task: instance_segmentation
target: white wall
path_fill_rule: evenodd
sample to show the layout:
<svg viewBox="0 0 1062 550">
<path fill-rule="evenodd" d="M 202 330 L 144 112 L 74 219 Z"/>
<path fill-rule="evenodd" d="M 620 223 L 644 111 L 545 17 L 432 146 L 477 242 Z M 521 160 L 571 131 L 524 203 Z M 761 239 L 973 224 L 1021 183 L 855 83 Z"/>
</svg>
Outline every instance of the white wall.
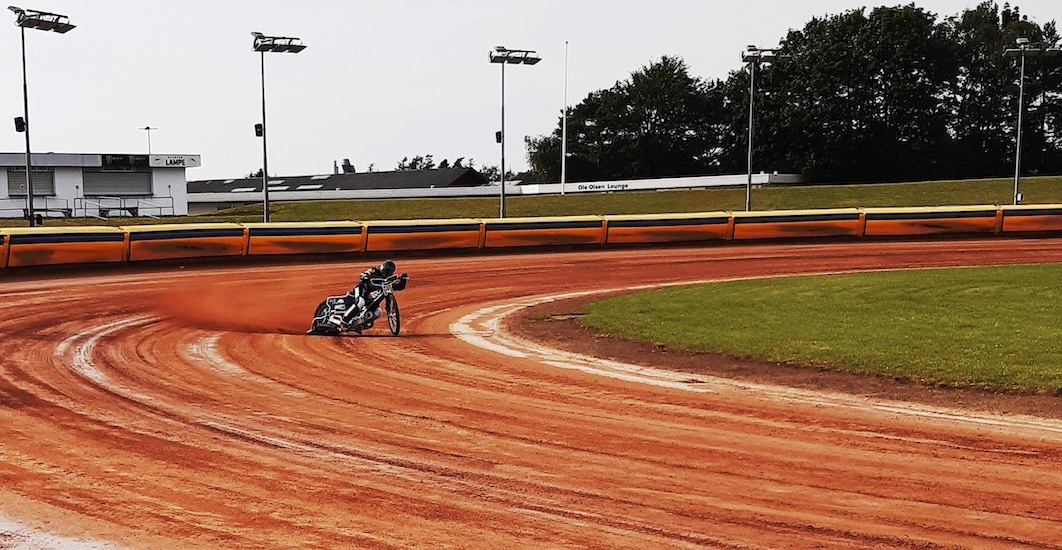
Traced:
<svg viewBox="0 0 1062 550">
<path fill-rule="evenodd" d="M 63 203 L 65 198 L 65 207 L 70 208 L 74 208 L 75 198 L 83 196 L 83 186 L 82 169 L 79 167 L 53 167 L 55 199 L 60 203 Z M 38 203 L 44 199 L 37 198 Z"/>
<path fill-rule="evenodd" d="M 185 168 L 154 168 L 152 176 L 152 197 L 139 197 L 140 200 L 162 207 L 162 211 L 140 204 L 145 215 L 188 215 L 187 186 Z M 53 170 L 54 176 L 54 196 L 46 198 L 38 195 L 35 200 L 35 208 L 51 207 L 56 208 L 79 209 L 73 215 L 81 215 L 86 205 L 78 203 L 77 199 L 84 197 L 82 167 L 72 167 L 54 166 Z M 26 204 L 25 197 L 9 197 L 8 192 L 8 174 L 6 168 L 0 167 L 0 217 L 9 218 L 22 218 Z M 138 198 L 131 197 L 129 203 L 135 206 Z"/>
<path fill-rule="evenodd" d="M 6 169 L 0 168 L 0 217 L 22 217 L 22 210 L 26 204 L 24 199 L 11 198 L 8 193 L 8 178 Z"/>
<path fill-rule="evenodd" d="M 173 215 L 188 215 L 186 174 L 184 168 L 153 168 L 152 195 L 156 197 L 173 197 Z M 168 201 L 154 201 L 158 204 L 168 206 Z"/>
<path fill-rule="evenodd" d="M 131 197 L 112 200 L 104 205 L 114 212 L 123 212 L 115 209 L 124 206 L 139 207 L 144 215 L 188 215 L 186 168 L 199 166 L 201 158 L 197 155 L 153 155 L 150 161 L 152 167 L 152 185 L 150 197 Z M 34 200 L 35 208 L 43 208 L 77 210 L 73 215 L 83 215 L 97 209 L 100 201 L 95 199 L 89 204 L 77 200 L 84 197 L 84 185 L 83 168 L 101 167 L 102 154 L 33 153 L 34 166 L 50 166 L 54 176 L 54 195 L 46 197 L 38 194 Z M 11 197 L 8 193 L 8 167 L 22 166 L 26 155 L 19 153 L 0 153 L 0 217 L 13 218 L 23 218 L 26 201 L 24 197 Z M 60 214 L 53 211 L 52 216 Z"/>
</svg>

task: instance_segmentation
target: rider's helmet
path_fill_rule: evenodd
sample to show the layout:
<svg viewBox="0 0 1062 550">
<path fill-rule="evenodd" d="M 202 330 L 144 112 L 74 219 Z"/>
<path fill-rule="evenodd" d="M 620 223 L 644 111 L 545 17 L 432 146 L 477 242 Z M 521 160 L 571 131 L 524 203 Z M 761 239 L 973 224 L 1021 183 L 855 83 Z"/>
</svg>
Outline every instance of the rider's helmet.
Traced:
<svg viewBox="0 0 1062 550">
<path fill-rule="evenodd" d="M 396 267 L 395 263 L 391 259 L 387 259 L 379 266 L 379 270 L 386 276 L 390 276 L 395 273 Z"/>
</svg>

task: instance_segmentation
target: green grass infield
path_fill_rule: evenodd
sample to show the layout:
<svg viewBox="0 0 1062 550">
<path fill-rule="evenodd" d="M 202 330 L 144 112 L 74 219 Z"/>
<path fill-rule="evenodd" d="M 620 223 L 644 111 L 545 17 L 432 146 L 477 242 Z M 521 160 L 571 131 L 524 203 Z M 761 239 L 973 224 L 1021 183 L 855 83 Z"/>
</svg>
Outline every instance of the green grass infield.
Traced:
<svg viewBox="0 0 1062 550">
<path fill-rule="evenodd" d="M 1032 392 L 1062 395 L 1062 271 L 1062 264 L 918 270 L 744 280 L 676 287 L 606 299 L 587 305 L 583 322 L 616 337 L 652 342 L 675 348 L 888 377 L 932 385 L 982 388 L 995 391 Z"/>
</svg>

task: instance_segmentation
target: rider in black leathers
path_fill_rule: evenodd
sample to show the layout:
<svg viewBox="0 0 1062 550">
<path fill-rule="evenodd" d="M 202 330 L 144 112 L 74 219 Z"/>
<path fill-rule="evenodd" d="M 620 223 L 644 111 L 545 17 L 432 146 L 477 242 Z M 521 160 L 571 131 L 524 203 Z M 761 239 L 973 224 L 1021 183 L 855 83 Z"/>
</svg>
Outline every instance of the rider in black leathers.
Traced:
<svg viewBox="0 0 1062 550">
<path fill-rule="evenodd" d="M 382 311 L 378 306 L 375 311 L 369 312 L 364 311 L 366 304 L 365 296 L 375 288 L 370 280 L 389 277 L 395 273 L 396 265 L 392 260 L 386 259 L 378 266 L 371 267 L 363 272 L 359 277 L 359 281 L 350 292 L 346 295 L 345 300 L 347 307 L 342 319 L 343 325 L 348 326 L 354 325 L 356 321 L 368 322 L 370 324 L 382 315 Z"/>
</svg>

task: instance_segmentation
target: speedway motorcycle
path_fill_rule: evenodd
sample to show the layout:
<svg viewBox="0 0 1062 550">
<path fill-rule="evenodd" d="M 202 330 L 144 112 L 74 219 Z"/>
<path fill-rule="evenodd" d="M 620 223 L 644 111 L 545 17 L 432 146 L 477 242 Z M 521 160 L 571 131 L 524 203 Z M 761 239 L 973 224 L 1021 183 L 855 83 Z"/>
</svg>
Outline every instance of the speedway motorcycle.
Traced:
<svg viewBox="0 0 1062 550">
<path fill-rule="evenodd" d="M 390 332 L 394 336 L 399 335 L 401 326 L 399 305 L 394 293 L 405 289 L 409 276 L 404 273 L 381 278 L 372 278 L 369 282 L 373 288 L 364 297 L 366 303 L 365 310 L 344 327 L 342 320 L 349 307 L 357 307 L 353 289 L 344 296 L 329 296 L 317 306 L 310 328 L 306 333 L 310 335 L 339 335 L 345 332 L 359 333 L 374 326 L 374 317 L 373 312 L 382 307 Z"/>
</svg>

